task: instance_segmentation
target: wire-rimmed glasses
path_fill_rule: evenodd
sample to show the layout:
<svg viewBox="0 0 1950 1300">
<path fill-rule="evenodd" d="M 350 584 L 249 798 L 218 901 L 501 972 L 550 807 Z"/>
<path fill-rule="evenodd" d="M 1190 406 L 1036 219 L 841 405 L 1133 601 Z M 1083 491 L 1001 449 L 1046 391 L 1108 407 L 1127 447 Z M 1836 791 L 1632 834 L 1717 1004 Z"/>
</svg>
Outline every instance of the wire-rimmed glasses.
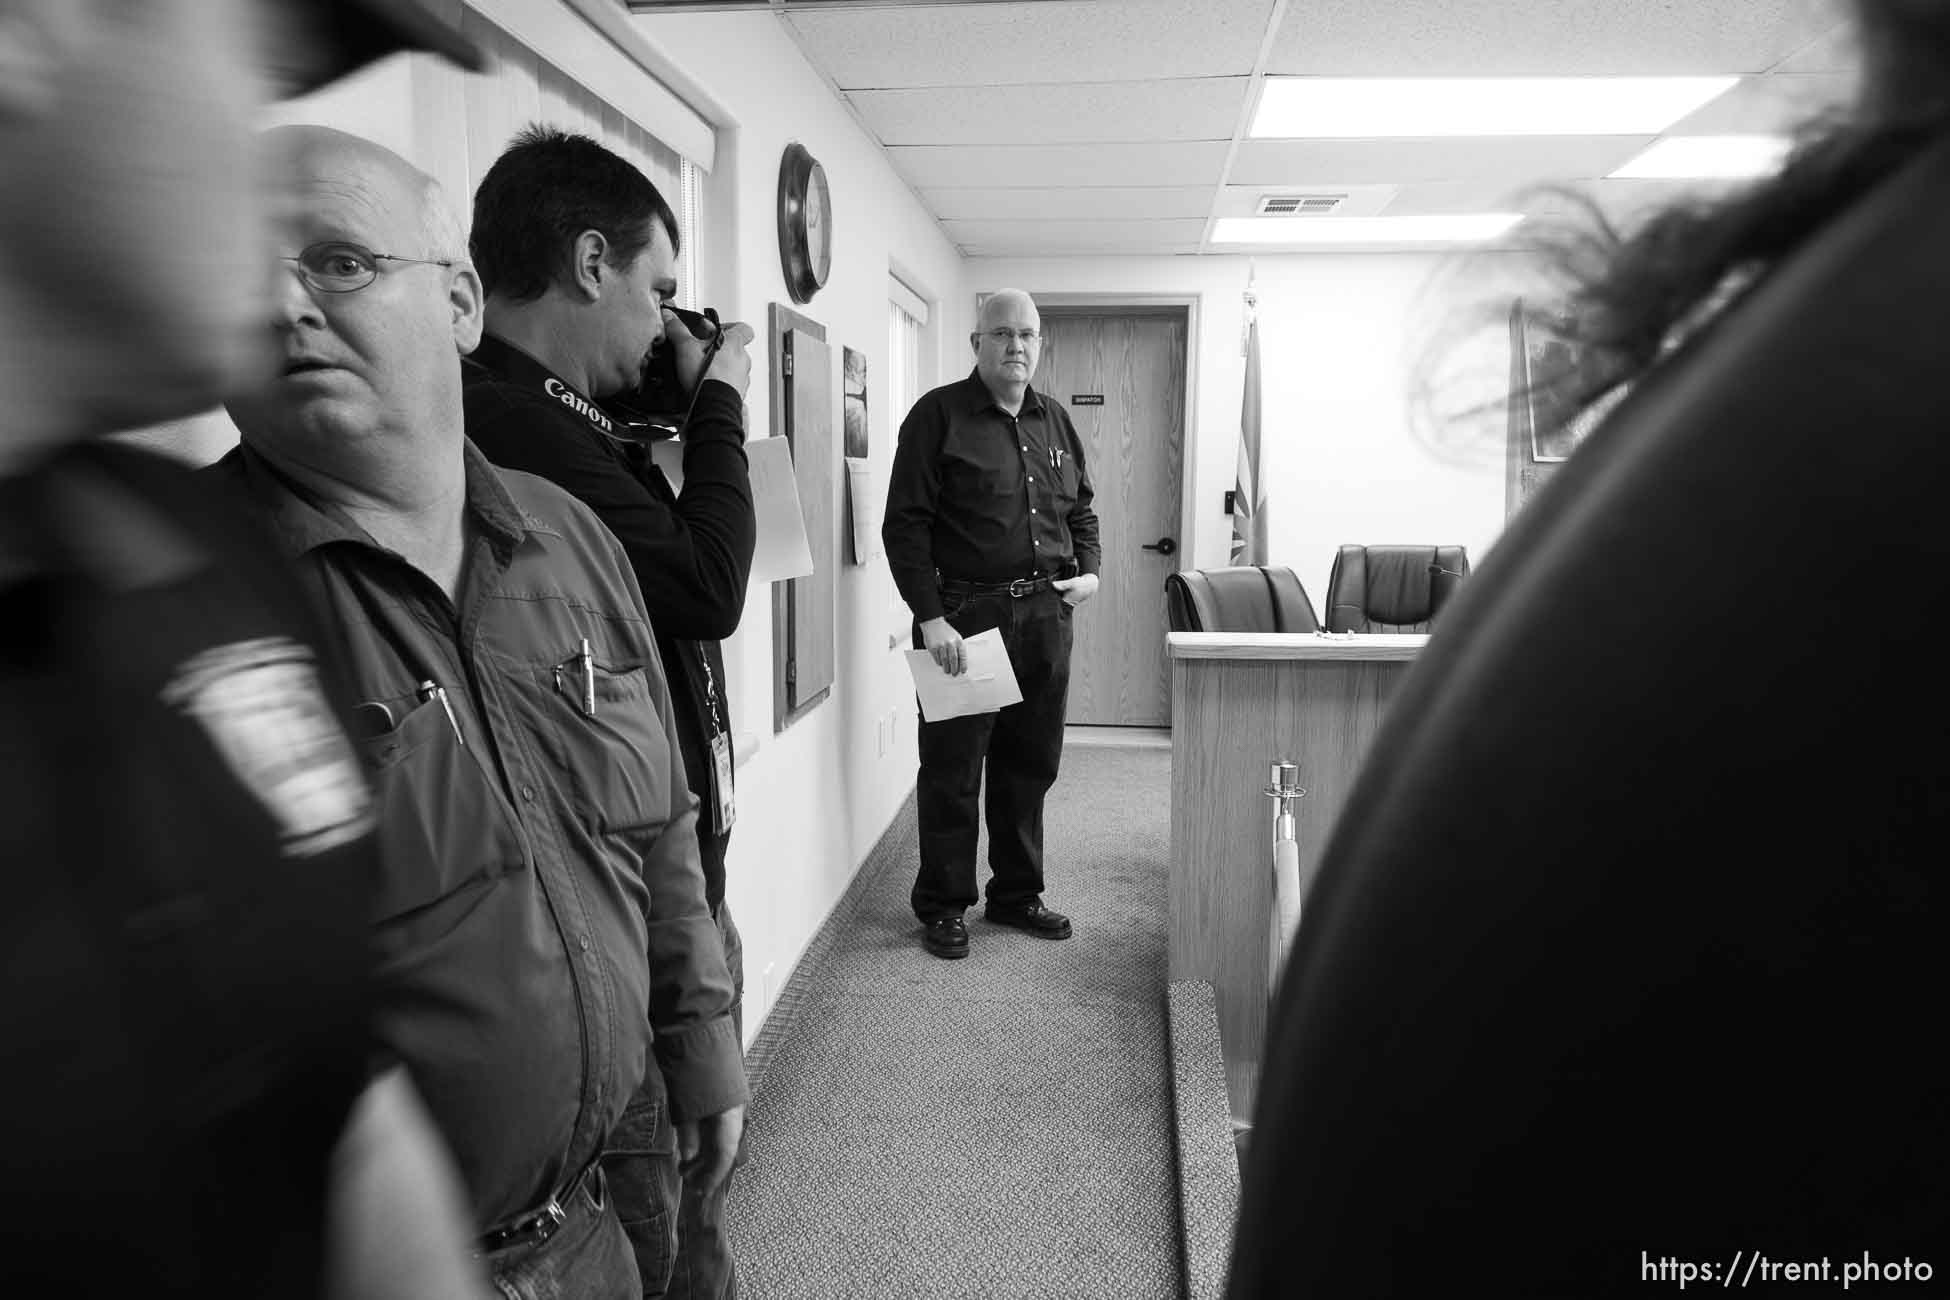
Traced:
<svg viewBox="0 0 1950 1300">
<path fill-rule="evenodd" d="M 354 292 L 370 285 L 378 278 L 380 262 L 394 262 L 451 268 L 455 263 L 449 259 L 422 259 L 376 252 L 358 244 L 346 241 L 324 241 L 307 246 L 296 255 L 282 255 L 281 260 L 293 264 L 304 283 L 319 292 L 336 294 Z"/>
</svg>

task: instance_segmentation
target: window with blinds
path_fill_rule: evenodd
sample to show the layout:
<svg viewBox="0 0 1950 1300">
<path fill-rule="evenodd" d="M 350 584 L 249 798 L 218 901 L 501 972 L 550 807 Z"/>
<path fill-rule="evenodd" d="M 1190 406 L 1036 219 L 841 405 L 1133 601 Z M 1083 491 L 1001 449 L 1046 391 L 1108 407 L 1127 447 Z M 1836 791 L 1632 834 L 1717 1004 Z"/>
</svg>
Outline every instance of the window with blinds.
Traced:
<svg viewBox="0 0 1950 1300">
<path fill-rule="evenodd" d="M 891 425 L 896 428 L 920 396 L 932 386 L 932 373 L 924 374 L 922 336 L 929 317 L 928 302 L 898 278 L 889 276 L 889 333 L 887 370 L 889 387 L 887 397 Z"/>
<path fill-rule="evenodd" d="M 927 301 L 898 277 L 890 275 L 888 321 L 886 412 L 890 413 L 883 427 L 897 430 L 919 397 L 934 385 L 933 368 L 924 364 L 923 336 L 930 313 Z M 905 615 L 906 605 L 888 577 L 889 609 Z"/>
</svg>

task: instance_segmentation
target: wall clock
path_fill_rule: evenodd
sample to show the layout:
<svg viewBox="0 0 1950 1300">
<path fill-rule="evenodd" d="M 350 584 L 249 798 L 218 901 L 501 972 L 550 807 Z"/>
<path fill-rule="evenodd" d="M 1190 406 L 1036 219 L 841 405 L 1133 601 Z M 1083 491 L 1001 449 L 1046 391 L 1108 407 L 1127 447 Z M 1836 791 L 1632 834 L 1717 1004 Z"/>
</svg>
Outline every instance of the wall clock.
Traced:
<svg viewBox="0 0 1950 1300">
<path fill-rule="evenodd" d="M 827 280 L 831 268 L 832 224 L 830 191 L 822 165 L 800 143 L 790 143 L 782 156 L 778 185 L 778 238 L 785 279 L 792 301 L 803 304 L 810 301 Z"/>
</svg>

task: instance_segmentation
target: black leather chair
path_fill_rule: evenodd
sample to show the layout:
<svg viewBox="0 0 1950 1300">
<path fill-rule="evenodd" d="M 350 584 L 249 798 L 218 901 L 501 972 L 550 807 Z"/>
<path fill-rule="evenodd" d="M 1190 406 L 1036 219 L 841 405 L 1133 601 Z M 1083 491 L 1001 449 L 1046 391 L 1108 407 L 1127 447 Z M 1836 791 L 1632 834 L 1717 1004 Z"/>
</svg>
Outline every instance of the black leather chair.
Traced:
<svg viewBox="0 0 1950 1300">
<path fill-rule="evenodd" d="M 1331 572 L 1327 595 L 1329 631 L 1369 633 L 1426 633 L 1470 569 L 1467 554 L 1462 546 L 1341 546 Z"/>
<path fill-rule="evenodd" d="M 1283 566 L 1237 566 L 1170 574 L 1166 580 L 1168 616 L 1172 631 L 1299 633 L 1316 631 L 1320 627 L 1311 601 L 1293 570 Z"/>
</svg>

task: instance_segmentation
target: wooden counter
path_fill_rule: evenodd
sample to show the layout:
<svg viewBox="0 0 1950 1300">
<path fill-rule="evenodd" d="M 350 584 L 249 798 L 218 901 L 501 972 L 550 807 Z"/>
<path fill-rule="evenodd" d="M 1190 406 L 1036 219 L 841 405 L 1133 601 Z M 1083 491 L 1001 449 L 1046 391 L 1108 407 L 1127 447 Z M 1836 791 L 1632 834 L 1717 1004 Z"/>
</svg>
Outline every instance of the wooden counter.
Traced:
<svg viewBox="0 0 1950 1300">
<path fill-rule="evenodd" d="M 1172 867 L 1169 889 L 1170 979 L 1202 979 L 1214 986 L 1234 1116 L 1249 1118 L 1266 1024 L 1268 931 L 1272 906 L 1271 857 L 1274 805 L 1264 792 L 1273 761 L 1296 761 L 1306 795 L 1297 803 L 1301 890 L 1311 886 L 1327 838 L 1393 693 L 1428 637 L 1421 635 L 1364 635 L 1173 633 L 1168 636 L 1172 691 Z"/>
</svg>

